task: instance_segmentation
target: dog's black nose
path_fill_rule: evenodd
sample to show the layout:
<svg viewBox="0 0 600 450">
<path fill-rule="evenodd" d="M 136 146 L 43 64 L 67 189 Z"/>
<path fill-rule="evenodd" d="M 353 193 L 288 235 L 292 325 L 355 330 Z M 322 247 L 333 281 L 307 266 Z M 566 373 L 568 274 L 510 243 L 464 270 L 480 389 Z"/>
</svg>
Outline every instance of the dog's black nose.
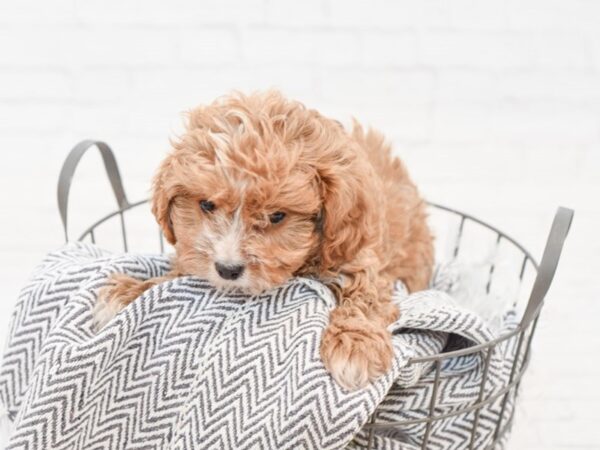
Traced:
<svg viewBox="0 0 600 450">
<path fill-rule="evenodd" d="M 215 263 L 215 267 L 219 275 L 224 279 L 230 280 L 234 280 L 240 277 L 244 271 L 244 265 L 226 265 L 218 263 Z"/>
</svg>

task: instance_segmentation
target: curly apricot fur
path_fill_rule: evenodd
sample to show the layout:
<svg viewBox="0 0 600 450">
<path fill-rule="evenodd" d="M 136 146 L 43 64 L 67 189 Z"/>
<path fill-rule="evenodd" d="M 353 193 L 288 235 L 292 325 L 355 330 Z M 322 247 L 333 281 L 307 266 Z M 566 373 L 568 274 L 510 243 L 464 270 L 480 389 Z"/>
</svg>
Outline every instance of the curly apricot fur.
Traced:
<svg viewBox="0 0 600 450">
<path fill-rule="evenodd" d="M 351 389 L 360 387 L 390 369 L 392 354 L 391 337 L 386 327 L 398 318 L 399 312 L 390 300 L 392 281 L 402 279 L 411 291 L 426 288 L 430 277 L 433 261 L 432 237 L 426 223 L 425 205 L 401 161 L 393 157 L 389 146 L 380 134 L 372 130 L 366 131 L 355 122 L 350 132 L 340 124 L 297 102 L 286 99 L 277 91 L 248 95 L 235 93 L 190 111 L 185 133 L 172 143 L 172 151 L 160 166 L 154 180 L 152 208 L 167 240 L 175 246 L 174 271 L 171 275 L 193 274 L 207 279 L 221 289 L 238 288 L 254 294 L 272 288 L 295 276 L 317 276 L 331 286 L 340 304 L 331 314 L 329 327 L 324 331 L 320 352 L 325 365 L 340 384 Z M 120 280 L 110 293 L 128 301 L 158 280 L 129 284 Z M 245 266 L 244 274 L 234 281 L 221 279 L 215 270 L 215 262 L 223 260 Z M 276 211 L 286 212 L 285 220 L 276 226 L 269 222 L 269 215 Z M 199 201 L 208 199 L 215 204 L 215 211 L 204 212 L 198 207 Z"/>
</svg>

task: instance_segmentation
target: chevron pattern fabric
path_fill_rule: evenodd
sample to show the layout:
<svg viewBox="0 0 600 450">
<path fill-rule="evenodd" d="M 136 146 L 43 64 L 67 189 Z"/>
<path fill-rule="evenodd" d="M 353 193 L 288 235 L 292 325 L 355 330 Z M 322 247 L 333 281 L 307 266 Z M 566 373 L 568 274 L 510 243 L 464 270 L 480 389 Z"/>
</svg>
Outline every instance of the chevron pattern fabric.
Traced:
<svg viewBox="0 0 600 450">
<path fill-rule="evenodd" d="M 72 243 L 48 255 L 22 291 L 14 311 L 0 374 L 0 401 L 13 426 L 8 449 L 235 449 L 358 448 L 366 442 L 368 431 L 362 429 L 376 409 L 379 422 L 422 418 L 428 413 L 431 400 L 432 365 L 408 363 L 411 357 L 436 354 L 449 345 L 458 348 L 488 341 L 493 336 L 482 320 L 457 306 L 444 291 L 456 282 L 450 269 L 437 271 L 433 289 L 409 295 L 401 283 L 396 284 L 394 298 L 402 310 L 401 319 L 392 326 L 395 355 L 391 371 L 360 391 L 348 392 L 336 385 L 319 358 L 320 338 L 334 304 L 333 296 L 321 283 L 308 279 L 294 279 L 278 289 L 253 297 L 218 292 L 201 279 L 186 276 L 154 287 L 137 299 L 97 334 L 92 329 L 92 310 L 97 292 L 111 273 L 121 272 L 141 278 L 159 276 L 170 269 L 167 257 L 152 255 L 114 255 L 84 243 Z M 441 384 L 436 410 L 444 413 L 476 401 L 482 378 L 482 357 L 464 357 L 446 363 L 441 372 L 452 375 Z M 429 432 L 431 448 L 468 448 L 474 414 L 452 417 L 436 422 Z M 406 428 L 374 433 L 376 448 L 416 449 L 425 432 L 423 423 Z M 508 377 L 507 357 L 515 349 L 508 345 L 491 354 L 486 395 L 499 390 Z M 475 448 L 482 448 L 491 438 L 500 410 L 499 401 L 479 414 Z M 514 315 L 507 315 L 506 327 L 515 326 Z M 513 408 L 510 400 L 504 414 L 509 417 Z"/>
</svg>

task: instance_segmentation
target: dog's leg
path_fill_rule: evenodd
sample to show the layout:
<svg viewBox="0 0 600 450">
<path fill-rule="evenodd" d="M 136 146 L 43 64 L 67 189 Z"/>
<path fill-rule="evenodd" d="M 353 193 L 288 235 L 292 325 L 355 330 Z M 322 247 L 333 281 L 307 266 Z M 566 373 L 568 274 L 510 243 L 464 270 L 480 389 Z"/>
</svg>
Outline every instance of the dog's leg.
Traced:
<svg viewBox="0 0 600 450">
<path fill-rule="evenodd" d="M 322 359 L 327 369 L 338 383 L 348 389 L 356 389 L 364 386 L 390 369 L 393 353 L 390 333 L 386 327 L 398 318 L 399 310 L 390 300 L 391 288 L 376 289 L 375 283 L 370 283 L 368 274 L 354 274 L 349 286 L 342 287 L 339 291 L 340 303 L 330 314 L 330 322 L 323 335 L 320 350 Z"/>
<path fill-rule="evenodd" d="M 108 284 L 100 289 L 95 307 L 93 313 L 93 318 L 94 328 L 98 330 L 104 327 L 114 316 L 146 291 L 155 285 L 173 279 L 179 275 L 174 272 L 170 272 L 164 276 L 141 280 L 122 274 L 114 274 L 110 276 Z"/>
</svg>

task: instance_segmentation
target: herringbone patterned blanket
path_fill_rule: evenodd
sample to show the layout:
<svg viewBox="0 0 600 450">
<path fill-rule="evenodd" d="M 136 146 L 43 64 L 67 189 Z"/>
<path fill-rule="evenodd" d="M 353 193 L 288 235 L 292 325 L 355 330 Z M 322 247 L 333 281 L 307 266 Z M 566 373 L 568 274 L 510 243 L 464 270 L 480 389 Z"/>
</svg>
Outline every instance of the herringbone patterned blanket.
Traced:
<svg viewBox="0 0 600 450">
<path fill-rule="evenodd" d="M 320 337 L 334 303 L 331 293 L 316 281 L 296 278 L 280 288 L 256 297 L 220 293 L 198 278 L 184 277 L 153 287 L 98 333 L 93 332 L 91 311 L 98 291 L 112 272 L 124 272 L 144 279 L 166 273 L 170 262 L 163 255 L 112 255 L 88 244 L 75 243 L 48 255 L 23 290 L 14 312 L 0 375 L 0 400 L 13 425 L 9 449 L 137 449 L 164 448 L 238 449 L 339 448 L 364 444 L 367 434 L 362 428 L 379 405 L 378 420 L 389 421 L 426 416 L 430 406 L 430 385 L 421 382 L 432 376 L 430 365 L 407 364 L 412 357 L 435 354 L 448 346 L 457 348 L 489 340 L 492 336 L 481 319 L 457 306 L 444 291 L 454 281 L 447 270 L 438 271 L 433 290 L 408 295 L 399 282 L 394 297 L 402 311 L 400 320 L 392 326 L 395 357 L 391 372 L 360 391 L 348 392 L 339 387 L 328 374 L 319 357 Z M 481 357 L 459 357 L 443 367 L 443 373 L 452 375 L 440 385 L 438 408 L 449 411 L 466 402 L 476 402 L 481 380 Z M 473 415 L 437 422 L 429 432 L 433 448 L 467 448 Z M 423 423 L 407 429 L 375 433 L 377 448 L 414 449 L 425 431 Z M 510 348 L 503 348 L 492 354 L 486 393 L 492 393 L 507 374 L 504 353 Z M 481 448 L 494 431 L 492 425 L 499 412 L 497 404 L 479 416 L 484 431 L 477 433 L 475 448 Z"/>
</svg>

